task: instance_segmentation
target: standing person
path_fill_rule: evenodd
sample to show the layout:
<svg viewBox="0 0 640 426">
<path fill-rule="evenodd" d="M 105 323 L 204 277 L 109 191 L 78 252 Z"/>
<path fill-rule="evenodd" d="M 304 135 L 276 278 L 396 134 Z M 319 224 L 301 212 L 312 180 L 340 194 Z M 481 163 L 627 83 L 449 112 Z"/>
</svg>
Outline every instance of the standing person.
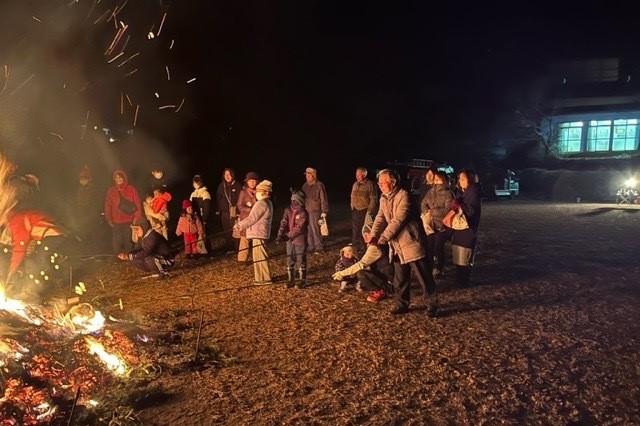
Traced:
<svg viewBox="0 0 640 426">
<path fill-rule="evenodd" d="M 245 176 L 244 185 L 238 197 L 237 206 L 238 220 L 242 220 L 248 217 L 252 207 L 256 202 L 256 186 L 259 180 L 258 174 L 254 172 L 248 172 Z M 242 231 L 240 234 L 238 249 L 238 261 L 247 264 L 249 259 L 249 251 L 251 247 L 251 241 L 246 236 L 246 231 Z"/>
<path fill-rule="evenodd" d="M 162 189 L 167 190 L 167 182 L 166 178 L 162 169 L 159 165 L 154 165 L 151 169 L 151 175 L 149 178 L 148 186 L 148 190 L 152 191 L 158 189 Z"/>
<path fill-rule="evenodd" d="M 211 206 L 211 196 L 200 175 L 196 174 L 192 180 L 193 191 L 189 198 L 192 203 L 194 213 L 199 216 L 205 232 L 200 237 L 198 241 L 198 252 L 211 255 L 212 251 L 211 242 L 210 238 L 211 234 L 209 221 Z"/>
<path fill-rule="evenodd" d="M 126 173 L 122 170 L 118 169 L 113 172 L 114 185 L 108 189 L 105 197 L 104 208 L 105 218 L 112 231 L 112 238 L 113 250 L 115 254 L 131 251 L 133 244 L 131 237 L 130 224 L 141 216 L 140 200 L 136 188 L 128 183 Z"/>
<path fill-rule="evenodd" d="M 184 252 L 187 258 L 189 259 L 198 254 L 203 254 L 198 251 L 198 242 L 205 231 L 198 215 L 193 212 L 192 204 L 190 200 L 182 200 L 182 213 L 179 218 L 176 230 L 176 236 L 183 236 L 184 246 Z"/>
<path fill-rule="evenodd" d="M 216 192 L 217 209 L 216 214 L 220 216 L 222 225 L 222 229 L 225 242 L 224 252 L 227 254 L 235 253 L 237 249 L 236 239 L 232 236 L 232 229 L 237 216 L 237 209 L 238 197 L 242 189 L 240 183 L 235 180 L 235 171 L 231 168 L 224 168 L 222 175 L 222 181 L 219 185 Z"/>
<path fill-rule="evenodd" d="M 80 238 L 84 250 L 93 249 L 97 249 L 98 239 L 98 228 L 102 211 L 101 204 L 98 199 L 95 186 L 93 185 L 91 172 L 88 166 L 84 166 L 79 173 L 75 207 L 74 211 L 70 213 L 75 220 L 77 228 L 77 233 Z"/>
<path fill-rule="evenodd" d="M 350 197 L 350 202 L 352 221 L 352 243 L 357 257 L 361 257 L 364 253 L 366 249 L 364 240 L 362 236 L 362 229 L 367 220 L 372 221 L 372 218 L 377 214 L 378 196 L 376 186 L 371 180 L 367 178 L 367 169 L 363 167 L 357 167 L 355 174 L 356 180 L 352 187 Z M 370 219 L 366 218 L 368 214 Z"/>
<path fill-rule="evenodd" d="M 481 189 L 474 172 L 470 169 L 462 169 L 457 174 L 457 191 L 455 197 L 451 202 L 450 208 L 453 210 L 461 209 L 468 223 L 468 228 L 461 230 L 453 230 L 453 235 L 451 240 L 452 256 L 454 265 L 456 265 L 456 280 L 457 284 L 464 287 L 468 286 L 470 281 L 471 269 L 473 265 L 474 253 L 477 240 L 477 234 L 481 213 Z"/>
<path fill-rule="evenodd" d="M 307 211 L 309 219 L 309 223 L 307 235 L 308 251 L 318 253 L 324 250 L 320 229 L 319 220 L 326 218 L 329 208 L 326 190 L 324 185 L 321 181 L 317 180 L 317 170 L 308 166 L 305 171 L 305 177 L 306 181 L 302 186 L 302 190 L 305 195 L 305 208 Z"/>
<path fill-rule="evenodd" d="M 295 289 L 301 289 L 306 285 L 307 247 L 307 237 L 308 215 L 304 206 L 304 193 L 295 191 L 291 195 L 291 204 L 284 210 L 276 239 L 276 243 L 286 241 L 287 288 L 292 288 L 295 284 Z M 296 265 L 297 268 L 299 283 L 295 283 L 296 275 Z"/>
<path fill-rule="evenodd" d="M 426 229 L 429 252 L 434 253 L 436 264 L 433 270 L 433 277 L 438 277 L 444 275 L 445 257 L 445 242 L 451 239 L 453 231 L 443 225 L 443 219 L 449 210 L 453 195 L 449 187 L 449 180 L 447 174 L 441 171 L 437 171 L 434 175 L 432 186 L 425 195 L 421 203 L 421 215 L 429 218 L 430 231 Z"/>
<path fill-rule="evenodd" d="M 271 274 L 268 260 L 269 258 L 265 245 L 266 240 L 270 239 L 273 214 L 273 205 L 270 198 L 272 191 L 272 183 L 268 180 L 262 180 L 256 187 L 256 195 L 257 201 L 253 206 L 248 217 L 236 223 L 233 227 L 238 231 L 246 230 L 246 237 L 252 240 L 252 254 L 254 269 L 254 284 L 267 284 L 272 282 Z"/>
<path fill-rule="evenodd" d="M 426 255 L 424 248 L 424 230 L 416 218 L 411 215 L 412 210 L 409 193 L 399 186 L 399 175 L 392 169 L 383 169 L 378 176 L 378 183 L 381 193 L 380 208 L 372 225 L 370 234 L 365 234 L 365 241 L 369 244 L 389 244 L 392 252 L 392 260 L 394 268 L 394 275 L 393 284 L 396 290 L 396 305 L 390 312 L 395 315 L 402 314 L 409 312 L 410 298 L 410 279 L 412 270 L 422 287 L 425 299 L 429 295 L 427 313 L 434 317 L 437 313 L 437 303 L 435 299 L 435 283 L 432 276 L 432 257 Z"/>
<path fill-rule="evenodd" d="M 421 203 L 429 189 L 433 186 L 434 177 L 437 171 L 437 167 L 429 167 L 424 175 L 424 179 L 418 189 L 419 193 L 419 202 Z"/>
</svg>

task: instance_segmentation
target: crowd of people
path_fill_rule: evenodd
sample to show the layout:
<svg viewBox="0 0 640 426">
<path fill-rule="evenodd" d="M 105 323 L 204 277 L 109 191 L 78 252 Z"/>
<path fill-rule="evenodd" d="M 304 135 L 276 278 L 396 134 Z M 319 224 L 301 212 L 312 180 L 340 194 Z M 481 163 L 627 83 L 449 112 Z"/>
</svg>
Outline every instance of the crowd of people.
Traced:
<svg viewBox="0 0 640 426">
<path fill-rule="evenodd" d="M 213 199 L 200 174 L 193 176 L 190 196 L 179 201 L 180 213 L 174 226 L 170 220 L 169 205 L 175 201 L 161 167 L 153 167 L 142 198 L 129 180 L 125 171 L 117 168 L 112 175 L 112 183 L 101 201 L 92 184 L 91 170 L 83 166 L 78 175 L 77 208 L 84 213 L 73 230 L 67 229 L 43 213 L 29 208 L 21 195 L 2 232 L 2 243 L 12 248 L 6 281 L 34 276 L 24 258 L 36 259 L 43 240 L 49 240 L 43 247 L 58 247 L 65 236 L 73 236 L 79 241 L 92 242 L 101 217 L 110 231 L 112 252 L 115 258 L 132 261 L 137 267 L 160 278 L 167 278 L 175 262 L 176 251 L 169 242 L 173 236 L 181 240 L 183 253 L 186 259 L 212 255 L 213 222 L 217 221 L 218 236 L 224 241 L 221 253 L 235 255 L 240 263 L 254 266 L 254 285 L 273 283 L 266 242 L 271 238 L 272 227 L 277 230 L 275 243 L 285 243 L 286 287 L 300 289 L 307 285 L 307 254 L 324 252 L 326 247 L 321 226 L 330 211 L 326 187 L 318 178 L 316 169 L 308 166 L 304 171 L 304 181 L 299 190 L 291 190 L 290 202 L 279 218 L 274 218 L 273 183 L 251 170 L 240 183 L 233 168 L 225 168 Z M 401 185 L 400 175 L 393 169 L 378 171 L 377 182 L 368 177 L 367 168 L 357 167 L 350 195 L 351 225 L 351 243 L 340 249 L 332 278 L 340 282 L 339 292 L 368 290 L 367 301 L 377 302 L 392 296 L 395 301 L 391 314 L 408 313 L 411 303 L 411 276 L 422 286 L 422 298 L 428 315 L 437 315 L 437 280 L 444 276 L 447 263 L 446 243 L 450 242 L 451 262 L 455 267 L 456 282 L 463 287 L 469 285 L 481 211 L 480 188 L 475 174 L 470 168 L 457 171 L 453 185 L 445 172 L 429 168 L 416 206 L 416 198 Z M 29 175 L 15 178 L 17 194 L 31 194 L 37 190 L 37 177 Z"/>
</svg>

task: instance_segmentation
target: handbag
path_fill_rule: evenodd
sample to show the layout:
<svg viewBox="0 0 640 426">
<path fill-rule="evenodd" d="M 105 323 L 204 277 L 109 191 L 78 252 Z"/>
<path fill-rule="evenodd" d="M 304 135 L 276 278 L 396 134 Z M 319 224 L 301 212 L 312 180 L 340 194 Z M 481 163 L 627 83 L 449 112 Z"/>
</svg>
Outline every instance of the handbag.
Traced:
<svg viewBox="0 0 640 426">
<path fill-rule="evenodd" d="M 122 192 L 118 191 L 120 197 L 119 202 L 117 208 L 123 213 L 127 215 L 132 215 L 138 210 L 134 202 L 126 198 L 122 195 Z"/>
<path fill-rule="evenodd" d="M 321 236 L 325 237 L 329 236 L 329 230 L 327 222 L 326 216 L 317 221 L 320 227 L 320 232 Z"/>
<path fill-rule="evenodd" d="M 461 208 L 456 209 L 458 210 L 450 210 L 447 214 L 443 219 L 443 225 L 452 229 L 457 230 L 463 230 L 469 228 L 468 223 L 465 215 Z"/>
<path fill-rule="evenodd" d="M 433 219 L 432 214 L 430 209 L 426 212 L 421 214 L 422 223 L 425 231 L 427 235 L 431 235 L 431 234 L 435 233 Z"/>
</svg>

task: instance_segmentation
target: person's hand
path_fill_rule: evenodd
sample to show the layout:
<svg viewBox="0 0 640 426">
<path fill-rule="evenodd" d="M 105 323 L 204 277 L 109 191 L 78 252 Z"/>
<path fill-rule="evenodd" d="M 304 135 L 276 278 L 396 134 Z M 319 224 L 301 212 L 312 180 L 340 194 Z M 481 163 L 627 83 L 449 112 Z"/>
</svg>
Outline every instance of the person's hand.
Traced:
<svg viewBox="0 0 640 426">
<path fill-rule="evenodd" d="M 114 227 L 114 223 L 111 221 L 107 221 L 108 225 L 113 228 Z"/>
<path fill-rule="evenodd" d="M 127 253 L 122 252 L 118 254 L 118 258 L 122 260 L 128 260 L 128 256 Z"/>
<path fill-rule="evenodd" d="M 454 198 L 451 201 L 450 205 L 450 209 L 452 210 L 456 210 L 461 206 L 459 202 Z"/>
<path fill-rule="evenodd" d="M 343 275 L 341 271 L 337 271 L 339 272 L 335 272 L 332 277 L 334 280 L 339 281 L 343 279 L 344 277 L 344 273 Z"/>
</svg>

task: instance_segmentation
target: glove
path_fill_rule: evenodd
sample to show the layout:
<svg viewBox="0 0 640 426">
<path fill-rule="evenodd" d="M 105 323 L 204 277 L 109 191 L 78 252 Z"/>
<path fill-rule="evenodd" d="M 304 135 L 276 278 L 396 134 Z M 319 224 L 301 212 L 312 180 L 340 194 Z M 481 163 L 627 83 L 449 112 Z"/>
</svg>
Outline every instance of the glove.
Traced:
<svg viewBox="0 0 640 426">
<path fill-rule="evenodd" d="M 450 207 L 451 210 L 456 210 L 461 206 L 459 202 L 458 202 L 455 198 L 451 200 Z"/>
<path fill-rule="evenodd" d="M 344 277 L 344 275 L 340 272 L 342 271 L 337 271 L 339 272 L 335 272 L 332 277 L 334 280 L 339 281 L 343 279 Z"/>
</svg>

